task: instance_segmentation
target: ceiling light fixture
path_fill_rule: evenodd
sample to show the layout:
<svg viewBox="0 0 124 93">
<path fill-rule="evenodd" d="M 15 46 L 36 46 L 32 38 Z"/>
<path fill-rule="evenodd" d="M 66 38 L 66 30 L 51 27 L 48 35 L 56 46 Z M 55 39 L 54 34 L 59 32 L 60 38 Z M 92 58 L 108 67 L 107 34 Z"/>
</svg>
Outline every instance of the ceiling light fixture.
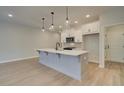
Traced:
<svg viewBox="0 0 124 93">
<path fill-rule="evenodd" d="M 90 18 L 91 15 L 87 14 L 86 17 L 86 18 Z"/>
<path fill-rule="evenodd" d="M 68 24 L 69 23 L 69 19 L 68 10 L 68 6 L 66 6 L 66 23 Z"/>
<path fill-rule="evenodd" d="M 49 27 L 49 30 L 51 30 L 51 27 Z"/>
<path fill-rule="evenodd" d="M 52 20 L 51 29 L 54 29 L 54 12 L 51 12 Z"/>
<path fill-rule="evenodd" d="M 12 14 L 8 14 L 8 17 L 12 18 L 14 16 Z"/>
<path fill-rule="evenodd" d="M 59 32 L 62 32 L 62 27 L 63 26 L 59 25 Z"/>
<path fill-rule="evenodd" d="M 42 31 L 44 32 L 45 31 L 44 22 L 45 18 L 42 18 L 42 24 L 43 22 Z"/>
</svg>

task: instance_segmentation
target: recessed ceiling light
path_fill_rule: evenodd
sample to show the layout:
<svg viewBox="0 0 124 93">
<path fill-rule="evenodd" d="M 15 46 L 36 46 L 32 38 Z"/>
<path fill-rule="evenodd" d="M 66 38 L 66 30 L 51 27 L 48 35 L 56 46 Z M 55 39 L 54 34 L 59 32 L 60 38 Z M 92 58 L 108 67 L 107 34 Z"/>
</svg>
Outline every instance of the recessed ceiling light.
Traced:
<svg viewBox="0 0 124 93">
<path fill-rule="evenodd" d="M 77 22 L 79 21 L 74 21 L 75 24 L 79 23 Z"/>
<path fill-rule="evenodd" d="M 86 18 L 90 18 L 91 15 L 87 14 L 86 17 Z"/>
<path fill-rule="evenodd" d="M 11 14 L 7 14 L 9 15 L 7 16 L 12 18 L 14 16 Z"/>
</svg>

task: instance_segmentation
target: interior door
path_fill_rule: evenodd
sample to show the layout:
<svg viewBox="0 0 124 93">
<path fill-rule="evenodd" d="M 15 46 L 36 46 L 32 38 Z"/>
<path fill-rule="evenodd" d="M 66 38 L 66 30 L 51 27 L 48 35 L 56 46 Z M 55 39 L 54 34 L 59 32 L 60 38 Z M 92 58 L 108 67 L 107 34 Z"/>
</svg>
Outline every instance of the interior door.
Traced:
<svg viewBox="0 0 124 93">
<path fill-rule="evenodd" d="M 124 64 L 124 25 L 116 25 L 118 26 L 113 26 L 108 28 L 107 31 L 107 35 L 108 49 L 107 53 L 108 52 L 107 58 L 108 56 L 108 59 L 110 59 L 110 61 L 117 62 L 123 62 Z"/>
</svg>

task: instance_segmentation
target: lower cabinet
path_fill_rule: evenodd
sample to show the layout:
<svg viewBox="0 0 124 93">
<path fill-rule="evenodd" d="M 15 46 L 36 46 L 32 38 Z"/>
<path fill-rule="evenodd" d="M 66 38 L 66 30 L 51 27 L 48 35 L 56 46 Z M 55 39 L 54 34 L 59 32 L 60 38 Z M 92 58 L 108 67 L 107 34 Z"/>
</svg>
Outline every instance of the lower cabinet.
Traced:
<svg viewBox="0 0 124 93">
<path fill-rule="evenodd" d="M 55 53 L 41 52 L 40 55 L 40 63 L 45 65 L 56 70 L 65 74 L 77 80 L 80 80 L 81 78 L 81 71 L 82 73 L 81 68 L 82 63 L 85 63 L 81 61 L 81 57 L 80 56 L 76 56 L 66 55 Z"/>
<path fill-rule="evenodd" d="M 80 66 L 80 60 L 78 56 L 71 56 L 65 55 L 61 55 L 59 62 L 60 66 L 60 71 L 61 71 L 70 76 L 76 78 L 74 79 L 79 79 L 81 74 L 80 71 L 81 71 Z"/>
<path fill-rule="evenodd" d="M 52 67 L 57 67 L 58 65 L 58 60 L 59 62 L 58 55 L 54 53 L 42 52 L 40 54 L 40 63 L 41 63 L 48 66 L 54 68 Z"/>
<path fill-rule="evenodd" d="M 40 52 L 40 61 L 39 62 L 44 64 L 44 63 L 48 62 L 48 52 Z"/>
<path fill-rule="evenodd" d="M 49 66 L 53 67 L 57 67 L 58 65 L 58 60 L 59 62 L 58 55 L 55 53 L 48 53 L 48 60 L 47 58 L 49 65 Z"/>
</svg>

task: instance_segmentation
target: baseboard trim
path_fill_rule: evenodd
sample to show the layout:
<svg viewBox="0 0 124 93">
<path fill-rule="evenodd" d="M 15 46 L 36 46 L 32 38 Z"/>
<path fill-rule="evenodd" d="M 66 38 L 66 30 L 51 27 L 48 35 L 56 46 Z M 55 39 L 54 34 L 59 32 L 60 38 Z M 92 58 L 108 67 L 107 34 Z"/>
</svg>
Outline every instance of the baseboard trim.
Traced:
<svg viewBox="0 0 124 93">
<path fill-rule="evenodd" d="M 99 63 L 99 61 L 92 60 L 88 60 L 88 62 L 97 63 Z"/>
<path fill-rule="evenodd" d="M 33 57 L 28 57 L 15 59 L 8 60 L 2 61 L 0 61 L 0 65 L 2 63 L 6 63 L 18 61 L 31 59 L 36 58 L 38 58 L 38 56 L 31 56 Z"/>
<path fill-rule="evenodd" d="M 116 61 L 110 60 L 104 60 L 110 62 L 120 63 L 124 63 L 124 62 L 120 61 Z"/>
<path fill-rule="evenodd" d="M 100 64 L 99 65 L 100 68 L 104 68 L 104 65 Z"/>
</svg>

